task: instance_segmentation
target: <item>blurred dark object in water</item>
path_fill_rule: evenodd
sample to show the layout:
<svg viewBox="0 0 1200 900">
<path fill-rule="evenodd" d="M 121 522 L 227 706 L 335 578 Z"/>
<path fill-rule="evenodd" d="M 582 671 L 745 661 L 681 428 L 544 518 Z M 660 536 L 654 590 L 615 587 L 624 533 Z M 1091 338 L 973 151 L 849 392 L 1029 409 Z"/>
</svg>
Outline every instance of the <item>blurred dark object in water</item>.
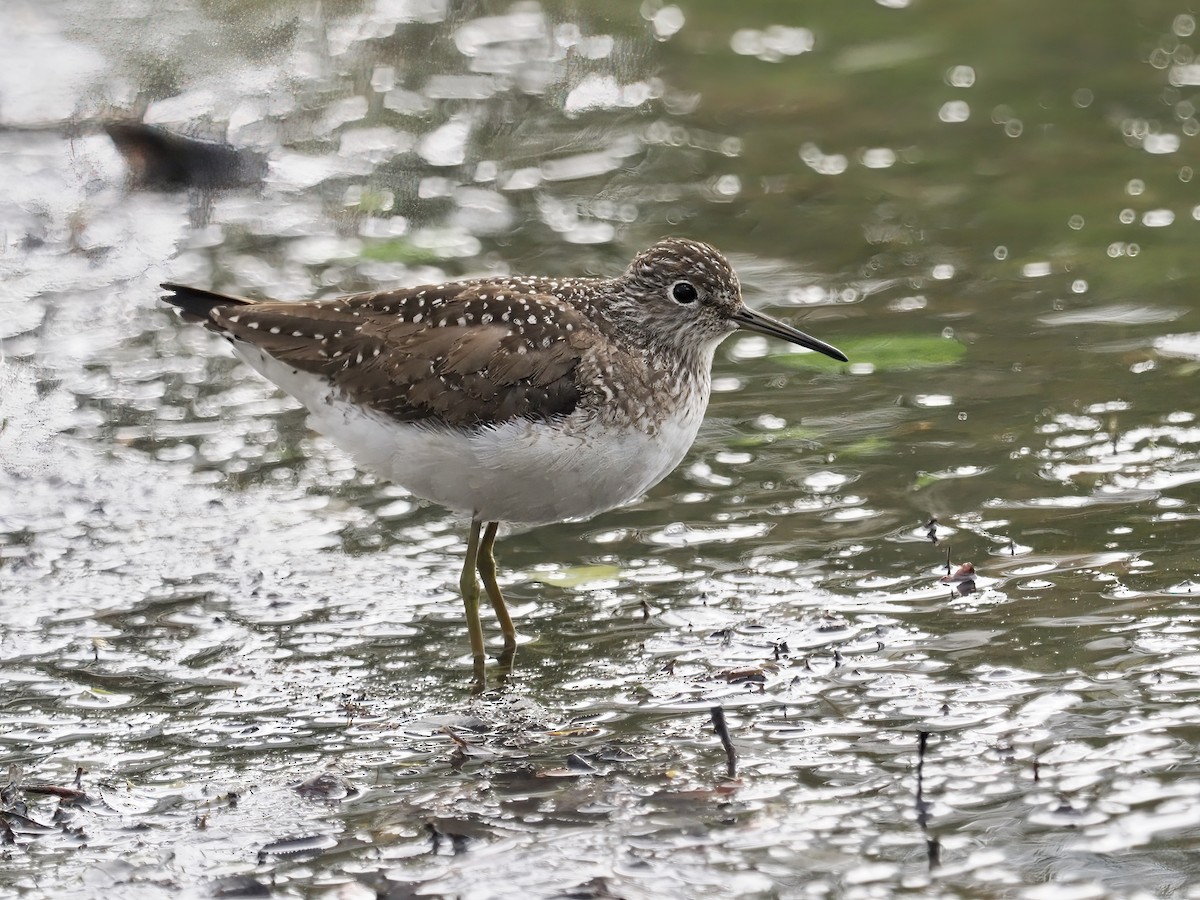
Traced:
<svg viewBox="0 0 1200 900">
<path fill-rule="evenodd" d="M 110 123 L 104 128 L 129 166 L 131 185 L 137 189 L 172 191 L 196 188 L 207 190 L 258 185 L 266 173 L 267 163 L 264 155 L 248 150 L 235 148 L 227 144 L 195 139 L 174 134 L 157 127 L 138 123 Z"/>
</svg>

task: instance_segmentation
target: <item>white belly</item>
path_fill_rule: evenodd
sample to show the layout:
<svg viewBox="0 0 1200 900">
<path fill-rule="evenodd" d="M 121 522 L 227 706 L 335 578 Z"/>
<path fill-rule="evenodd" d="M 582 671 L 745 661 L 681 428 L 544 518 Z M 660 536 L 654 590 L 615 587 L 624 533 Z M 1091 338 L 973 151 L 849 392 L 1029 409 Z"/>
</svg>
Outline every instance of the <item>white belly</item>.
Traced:
<svg viewBox="0 0 1200 900">
<path fill-rule="evenodd" d="M 399 423 L 343 400 L 324 380 L 284 365 L 242 343 L 233 346 L 243 360 L 305 404 L 317 430 L 334 440 L 362 466 L 402 486 L 415 495 L 481 520 L 533 524 L 585 518 L 631 501 L 659 482 L 676 467 L 692 444 L 702 419 L 708 396 L 698 397 L 675 415 L 658 422 L 655 434 L 632 428 L 619 429 L 603 428 L 578 411 L 556 425 L 518 420 L 472 431 Z"/>
</svg>

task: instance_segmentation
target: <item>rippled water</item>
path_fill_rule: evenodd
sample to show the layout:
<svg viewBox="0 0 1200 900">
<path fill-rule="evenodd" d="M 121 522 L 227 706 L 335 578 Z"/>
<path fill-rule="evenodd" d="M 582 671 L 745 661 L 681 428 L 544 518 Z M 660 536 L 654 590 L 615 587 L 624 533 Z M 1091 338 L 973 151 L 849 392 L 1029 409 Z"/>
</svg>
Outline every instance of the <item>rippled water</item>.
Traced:
<svg viewBox="0 0 1200 900">
<path fill-rule="evenodd" d="M 1195 17 L 1180 3 L 1079 4 L 644 4 L 639 8 L 392 0 L 314 4 L 16 3 L 0 11 L 0 635 L 0 755 L 10 782 L 0 795 L 0 888 L 23 896 L 538 897 L 1200 897 L 1200 788 L 1195 747 L 1200 731 L 1200 354 Z M 616 273 L 636 249 L 669 232 L 708 240 L 730 253 L 749 299 L 850 352 L 846 367 L 743 336 L 721 350 L 707 425 L 685 464 L 641 503 L 580 523 L 506 534 L 497 549 L 521 639 L 516 676 L 500 691 L 473 698 L 457 583 L 465 525 L 365 475 L 305 425 L 301 409 L 156 302 L 162 279 L 295 299 L 483 273 Z M 144 121 L 262 155 L 263 182 L 213 193 L 142 191 L 101 126 L 145 111 Z M 734 779 L 709 716 L 723 706 L 739 759 Z M 969 561 L 976 581 L 944 585 L 940 577 Z"/>
</svg>

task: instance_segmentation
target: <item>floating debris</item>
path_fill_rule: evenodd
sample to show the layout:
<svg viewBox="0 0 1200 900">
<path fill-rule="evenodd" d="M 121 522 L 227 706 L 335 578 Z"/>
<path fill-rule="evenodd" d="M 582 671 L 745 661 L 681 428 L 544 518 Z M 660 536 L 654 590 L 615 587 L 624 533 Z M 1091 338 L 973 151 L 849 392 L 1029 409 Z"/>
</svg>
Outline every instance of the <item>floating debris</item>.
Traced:
<svg viewBox="0 0 1200 900">
<path fill-rule="evenodd" d="M 304 799 L 320 801 L 339 801 L 358 794 L 358 790 L 349 780 L 334 772 L 323 772 L 302 782 L 292 785 L 292 789 Z"/>
<path fill-rule="evenodd" d="M 967 562 L 962 564 L 954 571 L 941 578 L 941 584 L 960 584 L 968 582 L 974 583 L 976 576 L 975 568 L 972 563 Z"/>
</svg>

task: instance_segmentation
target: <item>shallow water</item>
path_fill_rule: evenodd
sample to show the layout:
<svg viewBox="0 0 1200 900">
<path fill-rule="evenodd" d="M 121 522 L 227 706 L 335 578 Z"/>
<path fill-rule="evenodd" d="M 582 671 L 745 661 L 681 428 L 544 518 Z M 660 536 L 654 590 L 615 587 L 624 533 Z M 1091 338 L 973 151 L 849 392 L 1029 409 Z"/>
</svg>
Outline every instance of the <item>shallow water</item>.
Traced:
<svg viewBox="0 0 1200 900">
<path fill-rule="evenodd" d="M 849 4 L 511 5 L 402 0 L 312 4 L 17 3 L 0 8 L 0 540 L 0 762 L 7 763 L 0 887 L 23 896 L 533 897 L 1200 897 L 1200 617 L 1200 347 L 1195 20 L 1185 5 L 1166 3 Z M 156 301 L 163 279 L 294 299 L 484 273 L 616 273 L 635 250 L 670 232 L 710 241 L 731 255 L 750 301 L 846 349 L 846 367 L 754 338 L 733 338 L 720 350 L 708 422 L 687 461 L 641 503 L 584 522 L 508 534 L 497 548 L 521 640 L 516 674 L 502 689 L 474 699 L 457 587 L 465 525 L 366 475 L 307 427 L 298 407 Z M 144 105 L 146 121 L 263 154 L 262 185 L 212 193 L 139 190 L 101 124 Z M 732 780 L 708 710 L 724 707 L 740 764 Z M 974 591 L 940 584 L 948 564 L 976 566 Z"/>
</svg>

